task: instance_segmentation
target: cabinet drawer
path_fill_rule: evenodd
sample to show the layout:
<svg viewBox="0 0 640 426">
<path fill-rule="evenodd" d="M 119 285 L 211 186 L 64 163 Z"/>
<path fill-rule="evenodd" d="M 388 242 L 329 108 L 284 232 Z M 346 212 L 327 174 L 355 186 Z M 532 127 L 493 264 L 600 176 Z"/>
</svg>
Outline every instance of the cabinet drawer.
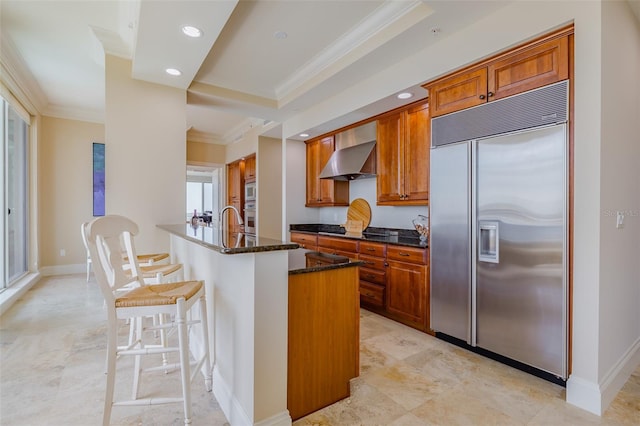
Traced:
<svg viewBox="0 0 640 426">
<path fill-rule="evenodd" d="M 358 249 L 358 243 L 357 241 L 344 238 L 338 238 L 319 235 L 318 238 L 318 246 L 322 247 L 331 248 L 338 250 L 347 251 L 357 253 Z"/>
<path fill-rule="evenodd" d="M 390 245 L 387 250 L 387 259 L 420 264 L 427 264 L 427 250 L 423 249 L 408 247 L 396 246 Z"/>
<path fill-rule="evenodd" d="M 378 271 L 370 269 L 362 268 L 361 266 L 360 273 L 360 280 L 378 284 L 383 285 L 385 284 L 386 271 Z"/>
<path fill-rule="evenodd" d="M 383 271 L 385 270 L 385 263 L 384 258 L 373 257 L 364 255 L 365 254 L 360 254 L 357 258 L 365 263 L 362 267 L 363 268 L 378 270 Z"/>
<path fill-rule="evenodd" d="M 318 236 L 313 234 L 299 233 L 293 233 L 293 231 L 290 235 L 291 242 L 298 243 L 303 248 L 314 250 L 317 248 L 317 242 Z"/>
<path fill-rule="evenodd" d="M 369 242 L 360 242 L 359 253 L 369 256 L 373 256 L 380 257 L 384 258 L 386 254 L 386 244 L 375 243 Z"/>
<path fill-rule="evenodd" d="M 358 257 L 357 253 L 351 252 L 350 251 L 338 250 L 334 248 L 324 247 L 318 246 L 317 250 L 318 252 L 330 254 L 339 256 L 343 256 L 347 257 L 351 259 L 358 259 Z"/>
<path fill-rule="evenodd" d="M 381 307 L 384 306 L 384 295 L 385 291 L 384 287 L 375 284 L 371 284 L 366 282 L 360 281 L 359 288 L 360 292 L 360 296 L 361 302 Z"/>
</svg>

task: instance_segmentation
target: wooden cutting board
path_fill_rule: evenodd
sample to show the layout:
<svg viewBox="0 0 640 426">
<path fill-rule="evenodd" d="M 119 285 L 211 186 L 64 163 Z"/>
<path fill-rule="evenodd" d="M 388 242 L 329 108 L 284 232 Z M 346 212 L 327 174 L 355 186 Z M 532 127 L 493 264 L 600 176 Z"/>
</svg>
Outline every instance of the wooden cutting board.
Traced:
<svg viewBox="0 0 640 426">
<path fill-rule="evenodd" d="M 351 202 L 347 211 L 347 221 L 362 221 L 362 230 L 365 230 L 370 223 L 371 219 L 371 210 L 370 206 L 366 200 L 361 198 L 357 198 Z"/>
</svg>

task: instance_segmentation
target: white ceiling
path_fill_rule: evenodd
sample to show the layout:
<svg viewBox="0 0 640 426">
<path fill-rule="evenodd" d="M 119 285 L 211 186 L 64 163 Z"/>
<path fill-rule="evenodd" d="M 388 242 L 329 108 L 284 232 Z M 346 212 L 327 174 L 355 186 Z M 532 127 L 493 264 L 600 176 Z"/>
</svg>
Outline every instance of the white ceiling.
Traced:
<svg viewBox="0 0 640 426">
<path fill-rule="evenodd" d="M 380 72 L 402 58 L 456 31 L 505 5 L 507 1 L 347 0 L 81 0 L 1 0 L 0 7 L 2 45 L 0 49 L 3 71 L 21 82 L 42 115 L 102 122 L 104 115 L 104 53 L 131 59 L 133 78 L 187 90 L 187 125 L 191 134 L 216 143 L 229 143 L 250 125 L 267 121 L 281 122 L 360 81 L 363 76 Z M 390 92 L 388 97 L 351 114 L 308 130 L 316 133 L 330 131 L 414 100 L 400 101 Z M 204 29 L 204 38 L 188 39 L 179 30 L 185 23 Z M 166 67 L 177 67 L 184 73 L 178 78 L 164 74 Z M 426 96 L 426 92 L 418 85 L 409 88 L 418 98 Z M 286 32 L 287 38 L 276 38 L 277 32 Z"/>
</svg>

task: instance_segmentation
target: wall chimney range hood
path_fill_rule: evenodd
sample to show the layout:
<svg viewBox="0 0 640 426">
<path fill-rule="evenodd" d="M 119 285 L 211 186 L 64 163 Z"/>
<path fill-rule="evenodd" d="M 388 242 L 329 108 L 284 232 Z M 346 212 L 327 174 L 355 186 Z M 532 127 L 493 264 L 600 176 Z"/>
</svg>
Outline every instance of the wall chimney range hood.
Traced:
<svg viewBox="0 0 640 426">
<path fill-rule="evenodd" d="M 374 121 L 364 125 L 344 131 L 335 135 L 335 145 L 336 149 L 319 175 L 319 179 L 331 179 L 335 180 L 348 181 L 360 178 L 371 178 L 376 176 L 376 153 L 375 149 L 376 139 L 376 122 Z"/>
</svg>

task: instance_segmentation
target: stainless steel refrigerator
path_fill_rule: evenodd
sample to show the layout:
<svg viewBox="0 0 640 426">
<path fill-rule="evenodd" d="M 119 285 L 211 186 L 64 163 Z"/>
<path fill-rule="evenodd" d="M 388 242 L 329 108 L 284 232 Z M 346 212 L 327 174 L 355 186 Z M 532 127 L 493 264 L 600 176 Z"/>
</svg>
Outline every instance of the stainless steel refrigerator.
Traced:
<svg viewBox="0 0 640 426">
<path fill-rule="evenodd" d="M 567 223 L 568 187 L 567 144 L 568 82 L 565 81 L 432 120 L 432 147 L 430 161 L 430 248 L 431 326 L 436 332 L 459 339 L 467 344 L 513 360 L 564 380 L 567 376 Z"/>
</svg>

